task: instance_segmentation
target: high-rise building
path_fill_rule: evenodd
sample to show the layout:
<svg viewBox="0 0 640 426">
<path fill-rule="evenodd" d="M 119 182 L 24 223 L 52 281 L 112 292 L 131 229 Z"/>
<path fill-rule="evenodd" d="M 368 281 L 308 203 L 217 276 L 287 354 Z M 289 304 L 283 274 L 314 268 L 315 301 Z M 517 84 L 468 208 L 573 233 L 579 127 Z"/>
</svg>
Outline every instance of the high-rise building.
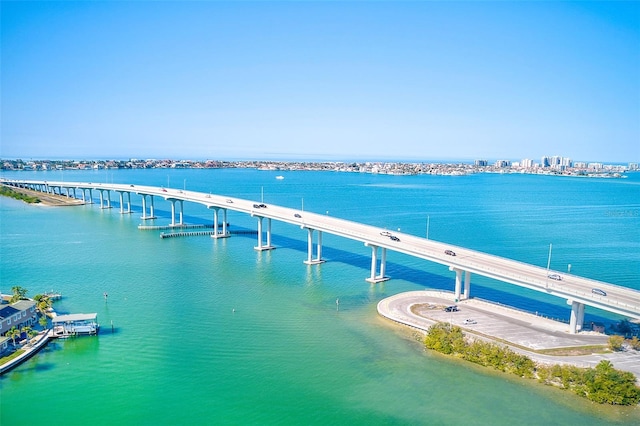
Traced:
<svg viewBox="0 0 640 426">
<path fill-rule="evenodd" d="M 487 160 L 478 159 L 474 161 L 474 165 L 477 166 L 484 167 L 488 165 L 488 164 Z"/>
</svg>

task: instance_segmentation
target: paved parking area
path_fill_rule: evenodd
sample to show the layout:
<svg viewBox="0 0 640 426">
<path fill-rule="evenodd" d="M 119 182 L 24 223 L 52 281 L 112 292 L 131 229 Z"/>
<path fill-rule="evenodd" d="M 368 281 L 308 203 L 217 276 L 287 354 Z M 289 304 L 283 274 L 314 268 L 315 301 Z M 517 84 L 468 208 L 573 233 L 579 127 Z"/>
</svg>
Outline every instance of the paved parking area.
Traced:
<svg viewBox="0 0 640 426">
<path fill-rule="evenodd" d="M 456 312 L 444 312 L 444 307 L 454 305 L 452 293 L 433 291 L 415 291 L 395 295 L 378 302 L 378 312 L 383 316 L 400 323 L 425 331 L 436 322 L 448 322 L 461 327 L 467 332 L 477 337 L 504 343 L 510 345 L 513 350 L 527 355 L 538 362 L 545 363 L 572 364 L 582 367 L 594 366 L 603 359 L 609 359 L 617 369 L 633 372 L 640 379 L 640 352 L 631 350 L 614 353 L 609 353 L 574 356 L 545 355 L 535 352 L 547 349 L 582 347 L 593 345 L 607 345 L 609 336 L 593 332 L 569 333 L 569 325 L 499 305 L 473 299 L 461 301 L 455 304 L 460 309 Z M 473 321 L 465 323 L 469 319 Z"/>
</svg>

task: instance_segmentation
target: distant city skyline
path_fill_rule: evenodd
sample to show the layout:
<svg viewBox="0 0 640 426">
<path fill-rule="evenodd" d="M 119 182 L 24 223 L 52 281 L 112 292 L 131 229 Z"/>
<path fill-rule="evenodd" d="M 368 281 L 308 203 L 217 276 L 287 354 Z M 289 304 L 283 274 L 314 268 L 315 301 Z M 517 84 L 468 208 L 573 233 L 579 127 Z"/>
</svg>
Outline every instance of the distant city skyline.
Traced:
<svg viewBox="0 0 640 426">
<path fill-rule="evenodd" d="M 640 2 L 170 2 L 44 2 L 2 1 L 0 158 L 33 159 L 122 159 L 126 158 L 408 161 L 540 160 L 543 156 L 568 155 L 573 161 L 615 163 L 640 162 Z"/>
</svg>

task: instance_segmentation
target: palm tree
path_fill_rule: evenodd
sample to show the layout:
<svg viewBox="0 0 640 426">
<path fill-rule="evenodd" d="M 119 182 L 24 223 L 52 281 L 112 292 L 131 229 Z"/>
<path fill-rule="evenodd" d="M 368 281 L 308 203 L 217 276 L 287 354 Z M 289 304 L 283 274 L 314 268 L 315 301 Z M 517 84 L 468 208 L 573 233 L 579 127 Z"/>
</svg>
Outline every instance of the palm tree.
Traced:
<svg viewBox="0 0 640 426">
<path fill-rule="evenodd" d="M 37 303 L 36 307 L 39 312 L 43 315 L 46 315 L 47 310 L 52 307 L 52 302 L 50 298 L 46 296 L 41 295 L 40 299 L 35 299 Z"/>
<path fill-rule="evenodd" d="M 7 335 L 11 338 L 13 342 L 13 346 L 16 347 L 16 345 L 15 338 L 19 336 L 20 336 L 20 331 L 14 326 L 8 331 Z"/>
<path fill-rule="evenodd" d="M 13 286 L 11 290 L 13 294 L 10 302 L 13 303 L 25 298 L 28 290 L 20 286 Z"/>
<path fill-rule="evenodd" d="M 41 315 L 39 319 L 39 324 L 45 329 L 47 328 L 48 322 L 47 318 L 45 315 Z"/>
</svg>

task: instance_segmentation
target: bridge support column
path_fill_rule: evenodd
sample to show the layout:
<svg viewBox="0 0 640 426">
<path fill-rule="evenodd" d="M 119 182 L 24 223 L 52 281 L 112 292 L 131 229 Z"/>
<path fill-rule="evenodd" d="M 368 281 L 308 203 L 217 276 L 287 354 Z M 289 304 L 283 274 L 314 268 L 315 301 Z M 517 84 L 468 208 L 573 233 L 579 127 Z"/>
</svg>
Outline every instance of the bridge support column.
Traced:
<svg viewBox="0 0 640 426">
<path fill-rule="evenodd" d="M 471 276 L 471 272 L 469 271 L 465 271 L 464 289 L 463 296 L 464 299 L 469 299 L 470 297 L 470 292 Z"/>
<path fill-rule="evenodd" d="M 454 291 L 455 297 L 455 301 L 460 300 L 461 295 L 462 277 L 462 270 L 455 268 L 451 269 L 454 271 L 456 275 L 455 280 L 455 293 Z"/>
<path fill-rule="evenodd" d="M 173 199 L 175 200 L 170 200 L 171 202 L 171 211 L 172 219 L 171 226 L 181 226 L 184 224 L 183 221 L 183 200 L 177 200 Z M 176 224 L 175 219 L 175 206 L 176 202 L 180 202 L 179 222 L 180 223 Z"/>
<path fill-rule="evenodd" d="M 377 274 L 377 254 L 378 246 L 372 245 L 368 243 L 365 243 L 365 246 L 370 246 L 372 250 L 372 254 L 371 271 L 370 277 L 365 280 L 371 283 L 376 283 L 386 281 L 390 278 L 385 276 L 386 262 L 386 248 L 382 248 L 382 251 L 380 265 L 380 274 Z"/>
<path fill-rule="evenodd" d="M 584 304 L 580 304 L 578 311 L 578 315 L 577 322 L 576 326 L 579 331 L 583 330 L 584 320 L 584 310 L 585 306 Z"/>
<path fill-rule="evenodd" d="M 143 194 L 141 194 L 142 198 L 142 214 L 141 218 L 142 220 L 155 219 L 154 212 L 154 204 L 153 206 L 154 200 L 153 195 L 149 195 L 150 199 L 150 214 L 148 217 L 146 214 L 147 210 L 146 205 L 146 199 L 147 195 Z"/>
<path fill-rule="evenodd" d="M 258 245 L 253 249 L 260 251 L 266 250 L 270 250 L 276 248 L 271 245 L 271 219 L 267 217 L 267 230 L 266 234 L 267 238 L 266 245 L 262 244 L 263 233 L 263 229 L 262 223 L 263 217 L 258 216 L 258 237 L 257 235 Z"/>
<path fill-rule="evenodd" d="M 303 262 L 308 265 L 323 263 L 325 261 L 321 259 L 322 246 L 322 231 L 318 231 L 318 238 L 316 259 L 312 259 L 313 253 L 313 235 L 314 229 L 307 228 L 308 234 L 308 248 L 307 259 Z"/>
<path fill-rule="evenodd" d="M 571 305 L 570 328 L 569 333 L 574 334 L 581 329 L 584 321 L 584 304 L 575 301 L 569 300 L 566 302 Z"/>
<path fill-rule="evenodd" d="M 89 204 L 93 204 L 93 200 L 92 189 L 88 189 L 89 193 Z"/>
<path fill-rule="evenodd" d="M 127 213 L 127 214 L 131 213 L 131 211 L 130 192 L 126 192 L 128 200 L 127 201 L 127 209 L 125 212 L 124 207 L 124 203 L 123 199 L 124 197 L 125 191 L 118 191 L 119 192 L 120 208 L 120 213 L 123 214 Z"/>
<path fill-rule="evenodd" d="M 213 227 L 214 233 L 210 236 L 213 238 L 225 238 L 230 236 L 227 230 L 226 221 L 227 223 L 227 209 L 222 209 L 223 213 L 222 232 L 219 232 L 219 212 L 220 208 L 209 206 L 214 210 L 213 215 Z"/>
<path fill-rule="evenodd" d="M 110 191 L 108 190 L 99 189 L 100 193 L 100 208 L 104 209 L 109 208 L 111 208 Z M 106 203 L 105 205 L 104 195 L 105 191 L 107 195 Z"/>
</svg>

